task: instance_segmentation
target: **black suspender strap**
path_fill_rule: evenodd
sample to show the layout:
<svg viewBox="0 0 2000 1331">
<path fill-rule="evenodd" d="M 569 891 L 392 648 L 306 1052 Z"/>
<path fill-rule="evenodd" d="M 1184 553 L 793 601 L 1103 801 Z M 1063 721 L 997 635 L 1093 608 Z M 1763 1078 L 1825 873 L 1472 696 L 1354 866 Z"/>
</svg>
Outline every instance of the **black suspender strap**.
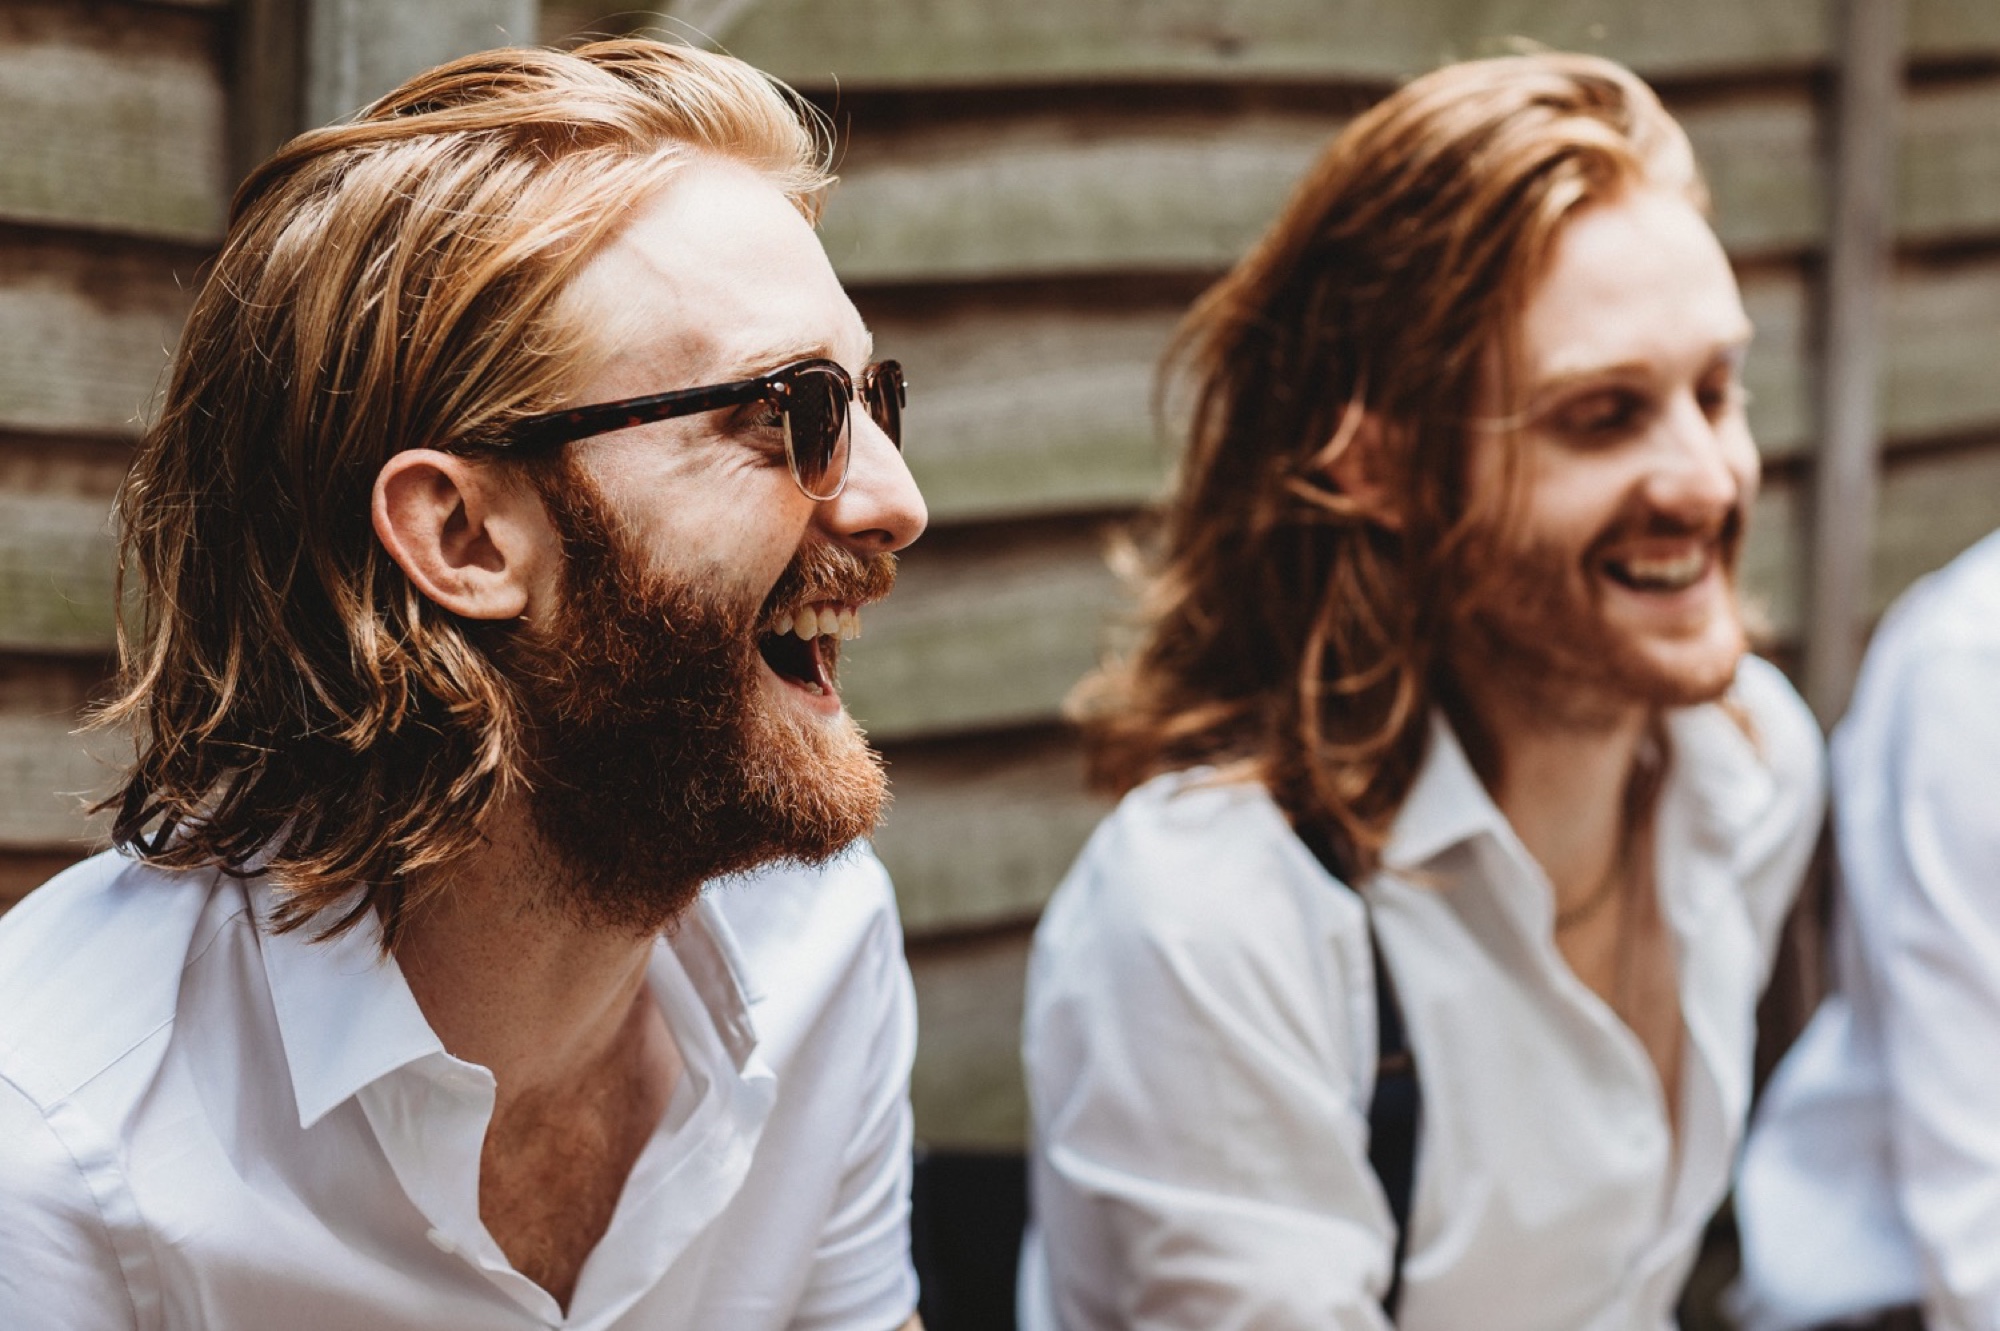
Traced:
<svg viewBox="0 0 2000 1331">
<path fill-rule="evenodd" d="M 1421 1085 L 1392 974 L 1387 967 L 1365 898 L 1350 885 L 1363 907 L 1369 935 L 1374 983 L 1377 1035 L 1377 1063 L 1368 1113 L 1370 1166 L 1384 1192 L 1396 1228 L 1390 1282 L 1381 1302 L 1388 1321 L 1395 1321 L 1400 1300 L 1414 1191 L 1416 1154 L 1421 1120 L 1422 1098 Z M 1336 882 L 1348 885 L 1322 830 L 1309 822 L 1297 825 L 1298 835 Z"/>
<path fill-rule="evenodd" d="M 1386 1316 L 1394 1323 L 1400 1299 L 1415 1181 L 1415 1162 L 1422 1107 L 1421 1085 L 1407 1039 L 1404 1022 L 1393 979 L 1385 963 L 1371 920 L 1369 930 L 1372 956 L 1377 1019 L 1377 1066 L 1368 1113 L 1370 1165 L 1385 1193 L 1396 1228 L 1390 1283 L 1381 1303 Z"/>
</svg>

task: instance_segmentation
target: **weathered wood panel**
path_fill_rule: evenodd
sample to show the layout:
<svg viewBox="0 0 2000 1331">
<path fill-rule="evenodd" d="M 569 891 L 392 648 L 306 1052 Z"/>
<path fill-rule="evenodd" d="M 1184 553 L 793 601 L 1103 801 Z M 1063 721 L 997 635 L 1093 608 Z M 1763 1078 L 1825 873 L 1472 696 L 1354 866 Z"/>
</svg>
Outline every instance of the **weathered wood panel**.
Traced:
<svg viewBox="0 0 2000 1331">
<path fill-rule="evenodd" d="M 1900 235 L 1909 240 L 1948 241 L 2000 230 L 2000 83 L 1986 79 L 1919 89 L 1907 97 L 1901 109 L 1902 131 L 1895 224 Z M 1982 5 L 1983 13 L 2000 16 L 2000 4 Z"/>
<path fill-rule="evenodd" d="M 184 284 L 200 262 L 194 252 L 150 245 L 121 245 L 19 231 L 0 233 L 0 430 L 115 436 L 134 435 L 154 396 L 193 298 Z"/>
<path fill-rule="evenodd" d="M 105 792 L 115 771 L 111 764 L 125 748 L 114 734 L 77 734 L 80 713 L 98 687 L 105 668 L 97 663 L 10 659 L 0 655 L 0 847 L 50 851 L 90 846 L 102 835 L 102 821 L 86 818 L 85 807 Z"/>
<path fill-rule="evenodd" d="M 1003 276 L 1222 269 L 1243 253 L 1270 222 L 1342 121 L 1319 113 L 1258 110 L 1224 115 L 1135 111 L 1089 115 L 1050 112 L 942 127 L 864 127 L 853 136 L 822 232 L 837 267 L 849 281 L 965 280 Z M 1791 250 L 1811 244 L 1823 228 L 1812 105 L 1803 91 L 1689 108 L 1683 118 L 1711 180 L 1721 235 L 1739 254 Z"/>
<path fill-rule="evenodd" d="M 1080 273 L 1219 270 L 1244 252 L 1277 212 L 1306 167 L 1342 122 L 1330 113 L 1274 110 L 1197 112 L 1136 106 L 1129 111 L 1052 111 L 941 125 L 861 123 L 852 135 L 823 229 L 830 254 L 848 281 L 954 280 Z M 1815 246 L 1825 235 L 1824 184 L 1813 102 L 1803 87 L 1700 101 L 1677 109 L 1713 186 L 1719 234 L 1738 256 L 1789 253 Z M 1978 233 L 2000 219 L 2000 88 L 1979 82 L 1920 87 L 1911 94 L 1905 117 L 1897 214 L 1913 239 L 1934 239 Z"/>
<path fill-rule="evenodd" d="M 114 600 L 116 560 L 108 503 L 76 496 L 0 492 L 0 648 L 47 652 L 103 650 Z"/>
<path fill-rule="evenodd" d="M 546 41 L 584 32 L 621 32 L 643 24 L 710 42 L 810 89 L 1163 80 L 1230 82 L 1394 79 L 1450 59 L 1504 52 L 1521 36 L 1555 48 L 1595 51 L 1624 61 L 1652 77 L 1729 76 L 1812 67 L 1827 59 L 1831 38 L 1827 4 L 1791 0 L 1691 0 L 1674 6 L 1615 0 L 1439 0 L 1417 5 L 1364 0 L 1273 0 L 1226 6 L 1190 0 L 1135 5 L 1107 0 L 1015 0 L 1005 5 L 963 0 L 682 0 L 637 15 L 589 0 L 544 0 L 542 30 Z M 1986 0 L 1913 0 L 1912 49 L 1925 58 L 1954 58 L 2000 50 L 2000 22 Z"/>
<path fill-rule="evenodd" d="M 865 614 L 865 639 L 846 645 L 842 677 L 850 708 L 872 734 L 883 740 L 1049 720 L 1062 692 L 1096 662 L 1105 644 L 1106 611 L 1118 601 L 1117 582 L 1100 555 L 1105 533 L 1100 523 L 1043 521 L 972 530 L 934 532 L 908 554 L 895 595 Z"/>
<path fill-rule="evenodd" d="M 1024 975 L 1031 934 L 1024 928 L 964 939 L 912 944 L 909 951 L 919 1010 L 920 1040 L 911 1091 L 918 1140 L 931 1147 L 1019 1149 L 1027 1135 L 1027 1111 L 1019 1055 Z"/>
<path fill-rule="evenodd" d="M 221 14 L 130 4 L 80 4 L 57 0 L 9 0 L 0 6 L 0 218 L 204 242 L 220 236 L 226 200 Z"/>
<path fill-rule="evenodd" d="M 1084 794 L 1082 762 L 1074 737 L 1067 730 L 1041 730 L 958 742 L 889 748 L 887 754 L 896 802 L 875 843 L 895 882 L 904 926 L 913 938 L 941 929 L 983 928 L 1033 918 L 1109 804 Z"/>
<path fill-rule="evenodd" d="M 1003 5 L 971 0 L 684 0 L 660 7 L 679 31 L 695 33 L 803 86 L 873 87 L 1121 80 L 1389 79 L 1451 58 L 1496 53 L 1520 33 L 1557 47 L 1603 51 L 1656 74 L 1807 66 L 1822 58 L 1828 43 L 1823 5 L 1745 4 L 1724 0 L 1688 0 L 1673 6 L 1622 3 L 1618 0 L 1439 0 L 1421 5 L 1360 0 L 1267 0 L 1255 5 L 1219 6 L 1199 0 L 1173 0 L 1137 5 L 1094 0 L 1015 0 Z M 545 5 L 545 31 L 569 32 L 590 26 L 608 7 L 555 0 Z"/>
<path fill-rule="evenodd" d="M 535 0 L 459 0 L 414 4 L 399 0 L 315 0 L 306 7 L 306 49 L 303 108 L 307 124 L 321 124 L 345 117 L 417 73 L 458 56 L 489 48 L 533 42 L 536 31 Z"/>
</svg>

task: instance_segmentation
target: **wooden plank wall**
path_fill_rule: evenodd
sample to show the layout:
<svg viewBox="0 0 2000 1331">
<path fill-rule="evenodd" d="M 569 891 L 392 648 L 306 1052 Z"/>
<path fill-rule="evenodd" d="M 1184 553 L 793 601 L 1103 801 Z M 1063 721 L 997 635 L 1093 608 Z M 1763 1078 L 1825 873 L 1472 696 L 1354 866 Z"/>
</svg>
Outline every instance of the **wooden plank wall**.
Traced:
<svg viewBox="0 0 2000 1331">
<path fill-rule="evenodd" d="M 880 846 L 898 880 L 926 1026 L 916 1089 L 922 1134 L 939 1146 L 1018 1146 L 1024 1126 L 1014 1052 L 1021 960 L 1036 911 L 1098 815 L 1057 708 L 1113 632 L 1121 596 L 1100 555 L 1108 534 L 1160 489 L 1175 452 L 1149 416 L 1154 362 L 1182 307 L 1261 229 L 1324 137 L 1400 77 L 1450 56 L 1493 52 L 1511 35 L 1615 54 L 1649 74 L 1688 124 L 1716 187 L 1719 228 L 1739 262 L 1760 335 L 1751 370 L 1755 423 L 1769 462 L 1750 575 L 1784 646 L 1798 640 L 1823 214 L 1829 4 L 1640 0 L 1259 0 L 1226 8 L 1185 0 L 1138 6 L 1095 0 L 700 0 L 667 17 L 796 82 L 832 113 L 847 146 L 824 237 L 884 348 L 911 369 L 909 451 L 935 522 L 850 660 L 849 699 L 892 759 L 899 801 Z M 217 235 L 225 197 L 234 10 L 220 0 L 0 0 L 0 902 L 14 897 L 93 844 L 78 793 L 99 785 L 118 745 L 71 733 L 113 649 L 109 499 L 187 305 L 189 281 Z M 2000 8 L 1981 0 L 1913 0 L 1884 409 L 1890 442 L 1874 580 L 1874 607 L 2000 522 L 2000 56 Z M 633 28 L 587 0 L 544 0 L 543 37 Z"/>
<path fill-rule="evenodd" d="M 0 0 L 0 907 L 94 845 L 101 828 L 82 814 L 89 792 L 102 789 L 118 743 L 75 734 L 83 704 L 100 692 L 111 664 L 114 557 L 109 520 L 111 499 L 188 307 L 189 284 L 220 233 L 227 195 L 226 141 L 229 14 L 223 3 L 143 3 L 136 0 Z"/>
</svg>

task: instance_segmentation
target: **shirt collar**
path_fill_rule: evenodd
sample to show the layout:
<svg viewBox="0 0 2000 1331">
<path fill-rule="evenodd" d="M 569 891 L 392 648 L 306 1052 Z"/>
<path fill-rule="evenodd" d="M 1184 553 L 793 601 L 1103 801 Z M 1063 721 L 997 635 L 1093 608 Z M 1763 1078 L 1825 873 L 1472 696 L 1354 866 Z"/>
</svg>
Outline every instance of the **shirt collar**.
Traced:
<svg viewBox="0 0 2000 1331">
<path fill-rule="evenodd" d="M 1416 780 L 1393 822 L 1382 856 L 1383 867 L 1399 873 L 1419 868 L 1449 849 L 1482 833 L 1501 833 L 1507 822 L 1473 769 L 1461 743 L 1441 712 L 1432 712 L 1426 752 Z"/>
<path fill-rule="evenodd" d="M 444 1052 L 393 957 L 383 954 L 380 925 L 372 911 L 339 936 L 316 942 L 312 923 L 284 934 L 275 932 L 270 920 L 277 893 L 264 883 L 252 887 L 252 903 L 258 920 L 265 974 L 291 1079 L 302 1128 L 308 1128 L 371 1082 L 419 1059 Z"/>
<path fill-rule="evenodd" d="M 380 923 L 372 911 L 339 936 L 316 942 L 312 925 L 281 934 L 271 924 L 276 892 L 258 882 L 250 888 L 262 945 L 263 963 L 302 1128 L 308 1128 L 374 1081 L 429 1056 L 448 1056 L 417 1003 L 395 959 L 382 951 Z M 757 997 L 733 934 L 715 906 L 704 896 L 674 927 L 667 945 L 695 990 L 728 1057 L 740 1074 L 748 1068 L 758 1044 L 750 1009 Z M 683 1042 L 694 1033 L 675 1031 Z"/>
<path fill-rule="evenodd" d="M 1758 740 L 1724 705 L 1712 703 L 1668 711 L 1665 718 L 1670 750 L 1665 797 L 1688 799 L 1701 829 L 1712 832 L 1719 844 L 1732 844 L 1770 800 L 1775 779 Z M 1486 832 L 1510 841 L 1511 828 L 1473 769 L 1460 741 L 1441 712 L 1432 712 L 1427 750 L 1416 780 L 1391 827 L 1381 861 L 1386 869 L 1399 872 L 1419 868 L 1452 847 Z"/>
</svg>

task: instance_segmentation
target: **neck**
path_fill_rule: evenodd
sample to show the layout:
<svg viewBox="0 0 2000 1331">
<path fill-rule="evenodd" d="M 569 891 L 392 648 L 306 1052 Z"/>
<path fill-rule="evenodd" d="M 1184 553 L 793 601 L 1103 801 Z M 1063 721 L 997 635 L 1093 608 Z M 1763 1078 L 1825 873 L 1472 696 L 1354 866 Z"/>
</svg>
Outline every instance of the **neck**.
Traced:
<svg viewBox="0 0 2000 1331">
<path fill-rule="evenodd" d="M 620 1056 L 633 1029 L 635 1010 L 649 1000 L 645 980 L 654 938 L 585 925 L 551 904 L 564 898 L 554 861 L 536 842 L 519 810 L 504 811 L 492 822 L 497 832 L 473 855 L 438 874 L 410 909 L 394 952 L 416 1001 L 448 1052 L 493 1072 L 501 1105 L 543 1089 L 570 1085 Z"/>
<path fill-rule="evenodd" d="M 1506 686 L 1467 686 L 1468 703 L 1492 761 L 1484 776 L 1494 801 L 1550 880 L 1559 913 L 1587 900 L 1619 867 L 1621 853 L 1636 829 L 1628 827 L 1628 794 L 1643 744 L 1657 714 L 1644 704 L 1592 709 L 1588 715 L 1556 716 L 1532 703 L 1525 706 Z"/>
</svg>

